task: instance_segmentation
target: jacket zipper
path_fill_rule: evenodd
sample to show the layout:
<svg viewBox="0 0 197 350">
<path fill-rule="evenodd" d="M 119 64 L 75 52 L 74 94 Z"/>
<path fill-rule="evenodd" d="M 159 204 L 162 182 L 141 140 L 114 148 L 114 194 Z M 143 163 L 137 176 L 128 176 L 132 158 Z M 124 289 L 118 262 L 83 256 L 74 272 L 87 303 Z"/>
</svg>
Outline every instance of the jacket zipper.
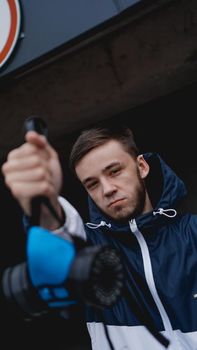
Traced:
<svg viewBox="0 0 197 350">
<path fill-rule="evenodd" d="M 174 337 L 173 334 L 173 330 L 168 316 L 165 310 L 160 298 L 156 289 L 155 283 L 153 275 L 152 266 L 149 252 L 147 244 L 143 236 L 140 231 L 139 231 L 135 220 L 131 220 L 130 222 L 129 220 L 129 225 L 132 232 L 135 236 L 136 237 L 141 249 L 142 256 L 145 275 L 146 281 L 148 285 L 150 291 L 158 309 L 164 326 L 164 328 L 171 342 Z"/>
</svg>

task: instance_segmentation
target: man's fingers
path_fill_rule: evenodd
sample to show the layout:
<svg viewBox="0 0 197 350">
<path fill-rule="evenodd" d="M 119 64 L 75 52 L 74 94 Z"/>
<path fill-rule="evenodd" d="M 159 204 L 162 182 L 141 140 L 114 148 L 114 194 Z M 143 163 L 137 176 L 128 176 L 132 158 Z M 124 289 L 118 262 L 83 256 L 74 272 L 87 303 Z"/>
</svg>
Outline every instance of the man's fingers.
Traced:
<svg viewBox="0 0 197 350">
<path fill-rule="evenodd" d="M 44 169 L 43 167 L 39 167 L 37 168 L 32 169 L 34 168 L 25 169 L 22 171 L 11 171 L 7 174 L 6 179 L 6 183 L 10 186 L 15 182 L 24 182 L 28 183 L 42 181 L 51 182 L 52 184 L 52 177 L 50 172 L 48 168 Z"/>
<path fill-rule="evenodd" d="M 44 135 L 41 135 L 37 133 L 34 131 L 30 131 L 26 134 L 25 138 L 28 143 L 37 147 L 38 148 L 43 149 L 52 157 L 56 157 L 57 155 L 56 151 L 54 149 L 50 144 Z"/>
<path fill-rule="evenodd" d="M 3 164 L 2 169 L 3 174 L 6 175 L 13 172 L 22 172 L 26 170 L 36 169 L 38 168 L 48 169 L 48 161 L 47 156 L 40 158 L 38 154 L 35 154 L 20 158 L 14 157 L 11 160 L 11 158 L 6 162 Z"/>
<path fill-rule="evenodd" d="M 10 188 L 11 191 L 14 197 L 16 197 L 19 201 L 20 202 L 26 198 L 26 199 L 31 200 L 31 198 L 42 195 L 47 197 L 49 198 L 53 196 L 54 196 L 55 192 L 54 185 L 53 187 L 51 183 L 45 181 L 41 182 L 24 182 L 16 181 L 18 182 L 14 182 Z"/>
<path fill-rule="evenodd" d="M 28 143 L 36 145 L 38 147 L 45 147 L 47 143 L 48 143 L 46 138 L 45 136 L 35 132 L 36 131 L 30 131 L 25 135 L 25 139 Z"/>
</svg>

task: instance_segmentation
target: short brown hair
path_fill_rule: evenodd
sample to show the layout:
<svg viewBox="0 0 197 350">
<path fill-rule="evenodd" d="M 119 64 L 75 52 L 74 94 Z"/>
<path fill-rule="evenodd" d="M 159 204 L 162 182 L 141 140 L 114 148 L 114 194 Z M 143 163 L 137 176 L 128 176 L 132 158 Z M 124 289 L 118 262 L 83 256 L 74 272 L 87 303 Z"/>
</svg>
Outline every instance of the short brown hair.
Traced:
<svg viewBox="0 0 197 350">
<path fill-rule="evenodd" d="M 93 149 L 104 144 L 108 141 L 113 139 L 119 141 L 123 146 L 126 152 L 127 152 L 132 156 L 136 158 L 138 156 L 139 152 L 135 142 L 133 134 L 130 128 L 124 125 L 115 125 L 111 126 L 98 126 L 83 130 L 77 139 L 73 146 L 70 154 L 70 158 L 69 162 L 70 168 L 76 176 L 75 168 L 78 162 L 89 152 Z"/>
</svg>

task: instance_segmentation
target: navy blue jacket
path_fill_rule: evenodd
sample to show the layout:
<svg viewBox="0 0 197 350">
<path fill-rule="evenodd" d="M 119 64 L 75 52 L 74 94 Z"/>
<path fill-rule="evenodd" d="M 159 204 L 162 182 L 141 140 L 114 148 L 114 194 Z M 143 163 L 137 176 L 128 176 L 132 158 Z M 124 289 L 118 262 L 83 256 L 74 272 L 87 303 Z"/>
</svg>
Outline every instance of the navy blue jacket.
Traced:
<svg viewBox="0 0 197 350">
<path fill-rule="evenodd" d="M 170 340 L 172 349 L 197 350 L 197 222 L 197 215 L 179 213 L 178 209 L 180 202 L 186 194 L 186 189 L 184 183 L 167 164 L 163 161 L 159 155 L 153 153 L 144 155 L 151 168 L 146 183 L 147 189 L 154 208 L 151 212 L 141 215 L 125 224 L 119 224 L 103 214 L 91 199 L 89 199 L 90 215 L 90 221 L 85 227 L 87 238 L 92 244 L 109 244 L 117 249 L 121 255 L 125 273 L 125 288 L 126 292 L 113 307 L 105 308 L 102 318 L 99 312 L 89 306 L 87 310 L 87 324 L 91 336 L 93 349 L 109 349 L 102 335 L 102 325 L 103 320 L 108 326 L 116 350 L 124 349 L 147 350 L 162 349 L 161 345 L 147 332 L 137 314 L 132 309 L 132 301 L 137 302 L 140 307 L 144 308 L 145 315 L 148 313 L 153 321 L 155 327 Z"/>
</svg>

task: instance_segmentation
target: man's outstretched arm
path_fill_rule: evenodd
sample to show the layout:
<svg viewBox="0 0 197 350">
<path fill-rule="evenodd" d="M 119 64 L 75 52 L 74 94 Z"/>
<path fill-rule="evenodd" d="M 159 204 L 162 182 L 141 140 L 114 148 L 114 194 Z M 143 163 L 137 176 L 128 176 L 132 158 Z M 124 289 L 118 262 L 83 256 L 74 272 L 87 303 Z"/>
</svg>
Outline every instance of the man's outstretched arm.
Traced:
<svg viewBox="0 0 197 350">
<path fill-rule="evenodd" d="M 5 178 L 5 182 L 12 194 L 18 201 L 24 212 L 27 217 L 31 217 L 32 213 L 32 202 L 35 197 L 46 197 L 58 215 L 62 220 L 62 224 L 61 226 L 46 206 L 42 204 L 40 210 L 40 226 L 62 235 L 65 224 L 68 233 L 79 235 L 85 238 L 85 234 L 82 221 L 77 211 L 72 207 L 70 203 L 59 196 L 62 185 L 62 171 L 58 155 L 54 149 L 49 143 L 45 136 L 39 134 L 34 131 L 29 131 L 25 136 L 25 143 L 22 145 L 9 152 L 6 162 L 2 165 L 2 172 Z"/>
</svg>

